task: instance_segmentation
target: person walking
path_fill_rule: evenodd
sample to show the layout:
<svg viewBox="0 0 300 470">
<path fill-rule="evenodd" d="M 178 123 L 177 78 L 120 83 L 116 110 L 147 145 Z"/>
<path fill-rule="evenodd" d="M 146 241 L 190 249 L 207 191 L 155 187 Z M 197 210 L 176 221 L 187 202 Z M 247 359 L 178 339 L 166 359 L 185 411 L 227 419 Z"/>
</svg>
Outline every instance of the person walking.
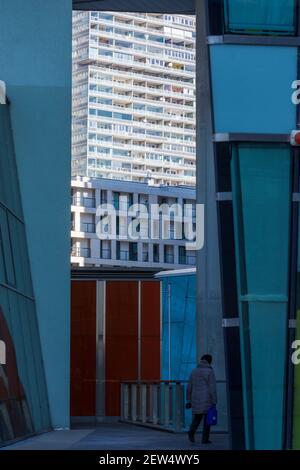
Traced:
<svg viewBox="0 0 300 470">
<path fill-rule="evenodd" d="M 209 439 L 210 427 L 207 423 L 207 414 L 210 407 L 217 404 L 216 380 L 214 372 L 211 365 L 212 361 L 212 356 L 208 354 L 204 354 L 201 358 L 197 367 L 192 370 L 187 387 L 187 408 L 192 408 L 193 418 L 188 434 L 189 441 L 193 443 L 195 442 L 195 434 L 201 422 L 202 418 L 204 418 L 202 439 L 202 443 L 207 444 L 212 443 Z"/>
</svg>

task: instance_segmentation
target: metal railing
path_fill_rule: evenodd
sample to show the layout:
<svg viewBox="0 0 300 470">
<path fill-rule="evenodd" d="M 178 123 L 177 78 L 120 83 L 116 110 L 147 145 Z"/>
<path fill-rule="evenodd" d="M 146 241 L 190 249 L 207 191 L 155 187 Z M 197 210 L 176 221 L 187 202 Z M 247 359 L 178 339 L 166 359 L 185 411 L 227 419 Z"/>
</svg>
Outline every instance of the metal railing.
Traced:
<svg viewBox="0 0 300 470">
<path fill-rule="evenodd" d="M 71 252 L 71 256 L 75 257 L 79 257 L 90 258 L 91 256 L 91 252 L 90 248 L 72 247 Z"/>
<path fill-rule="evenodd" d="M 152 426 L 176 432 L 180 432 L 186 428 L 185 409 L 187 383 L 178 381 L 162 381 L 153 383 L 143 382 L 137 383 L 126 382 L 121 384 L 121 420 L 127 422 Z"/>
<path fill-rule="evenodd" d="M 188 381 L 184 380 L 161 381 L 128 381 L 121 383 L 121 421 L 167 431 L 174 432 L 186 432 L 191 422 L 192 416 L 191 410 L 186 410 L 185 405 L 187 401 L 186 396 Z M 211 431 L 215 433 L 227 433 L 228 429 L 226 395 L 226 382 L 223 380 L 216 380 L 218 399 L 218 425 Z"/>
<path fill-rule="evenodd" d="M 95 208 L 95 202 L 96 204 L 95 198 L 87 197 L 73 196 L 71 202 L 72 205 L 77 206 L 81 206 L 89 208 Z"/>
</svg>

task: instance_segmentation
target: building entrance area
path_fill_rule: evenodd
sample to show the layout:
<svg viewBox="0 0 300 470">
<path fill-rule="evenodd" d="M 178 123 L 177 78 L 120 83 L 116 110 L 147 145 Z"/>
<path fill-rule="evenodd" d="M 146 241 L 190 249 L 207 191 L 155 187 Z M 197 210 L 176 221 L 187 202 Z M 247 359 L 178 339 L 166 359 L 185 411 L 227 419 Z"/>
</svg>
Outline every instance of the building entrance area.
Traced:
<svg viewBox="0 0 300 470">
<path fill-rule="evenodd" d="M 129 273 L 124 273 L 123 279 L 108 280 L 102 279 L 72 280 L 71 357 L 71 418 L 73 423 L 94 420 L 105 421 L 119 418 L 121 413 L 120 404 L 121 383 L 127 381 L 131 382 L 146 381 L 159 381 L 161 374 L 161 349 L 160 342 L 161 334 L 160 307 L 161 303 L 160 282 L 156 280 L 142 278 L 133 280 Z"/>
</svg>

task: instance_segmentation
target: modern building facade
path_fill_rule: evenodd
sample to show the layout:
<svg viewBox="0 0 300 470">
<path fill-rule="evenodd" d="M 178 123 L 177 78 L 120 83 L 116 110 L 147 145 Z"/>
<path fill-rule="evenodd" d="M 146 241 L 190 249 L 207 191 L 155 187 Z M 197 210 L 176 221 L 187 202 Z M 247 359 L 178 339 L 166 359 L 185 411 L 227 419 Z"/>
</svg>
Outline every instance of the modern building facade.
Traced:
<svg viewBox="0 0 300 470">
<path fill-rule="evenodd" d="M 146 176 L 151 176 L 157 184 L 186 185 L 195 185 L 196 170 L 195 123 L 195 20 L 193 16 L 107 12 L 74 12 L 73 17 L 73 124 L 72 175 L 99 177 L 143 182 Z"/>
<path fill-rule="evenodd" d="M 36 308 L 36 301 L 33 289 L 30 264 L 28 254 L 27 243 L 15 155 L 9 106 L 6 102 L 6 93 L 3 81 L 0 85 L 3 98 L 0 105 L 0 140 L 1 144 L 0 157 L 0 336 L 2 352 L 0 366 L 0 446 L 7 442 L 31 435 L 35 432 L 49 429 L 51 425 L 47 389 L 43 365 L 41 347 Z"/>
<path fill-rule="evenodd" d="M 72 179 L 71 225 L 71 262 L 73 266 L 114 266 L 151 267 L 155 269 L 195 266 L 196 260 L 196 250 L 188 248 L 189 230 L 196 232 L 196 220 L 195 189 L 186 187 L 154 186 L 152 179 L 147 183 L 138 183 L 98 178 L 78 177 Z M 115 236 L 107 235 L 105 231 L 108 227 L 104 224 L 101 230 L 96 229 L 103 216 L 107 215 L 106 207 L 111 207 L 115 215 Z M 137 238 L 132 237 L 129 228 L 141 210 L 142 214 L 139 219 L 139 224 Z M 156 205 L 160 208 L 159 212 L 153 211 Z M 99 212 L 100 207 L 104 207 L 103 212 Z M 103 236 L 100 240 L 99 233 Z"/>
<path fill-rule="evenodd" d="M 71 123 L 71 41 L 72 0 L 42 0 L 14 1 L 0 0 L 0 79 L 6 83 L 6 104 L 0 104 L 0 214 L 1 235 L 0 262 L 0 308 L 1 312 L 0 341 L 6 345 L 6 364 L 1 364 L 0 395 L 0 438 L 1 444 L 23 436 L 53 428 L 69 428 L 69 349 L 70 247 L 69 216 L 70 212 L 69 195 L 70 173 Z M 47 263 L 41 262 L 46 252 L 49 256 Z"/>
<path fill-rule="evenodd" d="M 199 158 L 198 201 L 206 205 L 205 223 L 208 241 L 198 258 L 198 305 L 200 328 L 205 335 L 209 332 L 212 318 L 223 322 L 230 417 L 233 448 L 266 449 L 299 448 L 299 366 L 292 363 L 293 341 L 298 336 L 298 271 L 299 149 L 290 145 L 290 133 L 299 127 L 299 108 L 292 102 L 293 82 L 299 78 L 299 1 L 228 1 L 196 2 L 197 16 L 197 80 L 202 83 L 197 95 L 198 123 L 197 132 Z"/>
<path fill-rule="evenodd" d="M 290 145 L 289 134 L 299 127 L 298 108 L 291 102 L 292 82 L 299 78 L 299 2 L 291 0 L 266 1 L 230 0 L 209 1 L 177 0 L 143 1 L 132 0 L 121 5 L 125 9 L 133 11 L 155 8 L 157 12 L 196 13 L 197 39 L 197 106 L 198 202 L 206 204 L 206 243 L 198 258 L 196 289 L 197 293 L 197 349 L 200 353 L 224 344 L 215 327 L 224 329 L 226 369 L 220 360 L 219 368 L 226 371 L 228 411 L 233 448 L 262 449 L 299 448 L 299 367 L 291 361 L 292 343 L 299 334 L 299 150 Z M 23 213 L 16 207 L 16 183 L 6 190 L 10 200 L 1 192 L 1 206 L 4 212 L 1 224 L 2 249 L 6 270 L 1 270 L 1 320 L 1 368 L 8 351 L 14 386 L 8 393 L 1 388 L 1 417 L 10 423 L 5 409 L 11 397 L 15 397 L 14 429 L 0 438 L 4 441 L 36 431 L 27 415 L 38 387 L 43 388 L 38 351 L 36 365 L 30 356 L 20 355 L 21 347 L 38 345 L 38 329 L 33 325 L 35 304 L 48 392 L 51 425 L 65 427 L 69 424 L 69 195 L 69 179 L 71 87 L 71 0 L 27 0 L 25 9 L 23 0 L 0 0 L 0 68 L 10 102 L 10 112 Z M 19 226 L 22 242 L 25 227 L 33 285 L 28 311 L 20 297 L 28 296 L 30 285 L 22 285 L 21 269 L 26 274 L 29 268 L 24 256 L 26 249 L 23 245 L 20 263 L 12 270 L 14 253 L 20 246 L 19 237 L 9 242 L 9 220 Z M 73 0 L 74 8 L 120 9 L 120 3 L 112 0 Z M 9 179 L 11 168 L 4 166 L 1 170 L 1 191 Z M 6 146 L 1 145 L 1 162 L 11 163 Z M 35 383 L 26 382 L 27 371 Z M 34 370 L 27 367 L 27 356 Z M 47 418 L 45 398 L 43 416 Z M 47 252 L 47 267 L 43 261 Z M 55 185 L 52 177 L 55 167 Z"/>
</svg>

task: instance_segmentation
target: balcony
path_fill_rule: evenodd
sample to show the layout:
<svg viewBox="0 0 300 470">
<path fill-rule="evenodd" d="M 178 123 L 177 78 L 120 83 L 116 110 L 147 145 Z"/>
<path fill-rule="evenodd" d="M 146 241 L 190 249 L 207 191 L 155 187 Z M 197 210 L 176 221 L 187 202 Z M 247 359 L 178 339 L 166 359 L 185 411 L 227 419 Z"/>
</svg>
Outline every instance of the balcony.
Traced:
<svg viewBox="0 0 300 470">
<path fill-rule="evenodd" d="M 96 204 L 96 202 L 95 198 L 78 196 L 73 196 L 71 202 L 72 205 L 75 206 L 79 206 L 89 208 L 95 208 Z"/>
<path fill-rule="evenodd" d="M 72 247 L 71 252 L 71 256 L 74 257 L 79 257 L 90 258 L 91 256 L 91 252 L 90 248 L 84 247 Z"/>
</svg>

